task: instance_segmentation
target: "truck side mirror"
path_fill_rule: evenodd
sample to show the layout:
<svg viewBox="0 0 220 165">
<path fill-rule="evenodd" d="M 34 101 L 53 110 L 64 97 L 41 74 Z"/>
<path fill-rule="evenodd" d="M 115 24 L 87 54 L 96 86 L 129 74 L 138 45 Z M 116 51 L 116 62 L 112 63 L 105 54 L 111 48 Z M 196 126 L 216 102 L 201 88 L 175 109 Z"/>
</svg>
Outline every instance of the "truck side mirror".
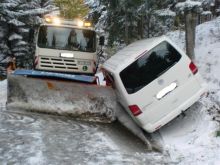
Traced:
<svg viewBox="0 0 220 165">
<path fill-rule="evenodd" d="M 100 36 L 99 40 L 99 44 L 100 46 L 104 46 L 105 38 L 104 36 Z"/>
</svg>

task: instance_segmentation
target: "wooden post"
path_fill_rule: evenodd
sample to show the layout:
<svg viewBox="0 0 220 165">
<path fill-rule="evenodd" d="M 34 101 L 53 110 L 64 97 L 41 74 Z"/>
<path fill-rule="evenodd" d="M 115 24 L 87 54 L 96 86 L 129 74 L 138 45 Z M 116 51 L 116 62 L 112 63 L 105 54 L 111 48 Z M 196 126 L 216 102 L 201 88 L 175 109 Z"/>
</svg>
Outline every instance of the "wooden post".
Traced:
<svg viewBox="0 0 220 165">
<path fill-rule="evenodd" d="M 197 13 L 196 13 L 191 10 L 187 10 L 189 11 L 185 11 L 185 27 L 186 31 L 185 35 L 186 39 L 186 52 L 189 57 L 193 60 L 195 59 L 195 54 L 194 50 L 195 46 L 195 41 L 196 25 Z"/>
</svg>

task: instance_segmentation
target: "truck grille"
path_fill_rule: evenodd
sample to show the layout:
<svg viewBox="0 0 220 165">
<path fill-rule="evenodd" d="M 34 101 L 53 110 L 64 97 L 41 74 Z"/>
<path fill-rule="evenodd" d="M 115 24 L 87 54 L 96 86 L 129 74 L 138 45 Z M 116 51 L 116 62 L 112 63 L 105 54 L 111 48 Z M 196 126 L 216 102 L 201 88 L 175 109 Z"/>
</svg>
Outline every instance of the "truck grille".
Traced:
<svg viewBox="0 0 220 165">
<path fill-rule="evenodd" d="M 42 69 L 56 70 L 63 71 L 74 71 L 78 70 L 77 64 L 76 60 L 72 59 L 63 58 L 49 57 L 39 57 L 39 68 Z"/>
</svg>

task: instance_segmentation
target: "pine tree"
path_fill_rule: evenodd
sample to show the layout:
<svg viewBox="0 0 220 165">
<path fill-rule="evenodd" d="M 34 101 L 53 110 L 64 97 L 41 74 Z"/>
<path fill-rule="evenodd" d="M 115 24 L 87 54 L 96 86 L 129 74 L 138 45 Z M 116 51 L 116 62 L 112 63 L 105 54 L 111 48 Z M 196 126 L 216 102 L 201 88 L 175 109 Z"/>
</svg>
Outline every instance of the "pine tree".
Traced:
<svg viewBox="0 0 220 165">
<path fill-rule="evenodd" d="M 108 21 L 107 29 L 109 32 L 109 44 L 112 45 L 115 41 L 124 42 L 128 44 L 129 43 L 137 36 L 137 32 L 136 30 L 138 25 L 138 21 L 137 21 L 139 17 L 137 11 L 138 6 L 141 4 L 141 0 L 116 0 L 110 1 L 110 0 L 106 2 L 103 3 L 107 6 L 108 14 L 108 18 L 107 23 Z"/>
<path fill-rule="evenodd" d="M 60 13 L 62 17 L 70 19 L 78 18 L 82 18 L 86 16 L 88 13 L 89 9 L 87 5 L 85 4 L 83 0 L 55 0 L 56 5 L 60 8 Z"/>
<path fill-rule="evenodd" d="M 170 6 L 174 2 L 170 0 L 159 0 L 155 2 L 154 0 L 110 0 L 102 2 L 106 7 L 108 15 L 107 20 L 108 24 L 106 28 L 109 32 L 109 45 L 112 45 L 115 41 L 120 42 L 124 42 L 127 44 L 137 39 L 146 38 L 163 34 L 169 30 L 173 27 L 174 21 L 175 13 L 169 10 Z M 161 10 L 159 9 L 167 9 L 165 10 Z M 162 15 L 161 13 L 167 13 Z M 158 10 L 161 11 L 157 12 Z"/>
<path fill-rule="evenodd" d="M 7 42 L 7 35 L 6 35 L 8 32 L 8 26 L 9 25 L 5 24 L 5 20 L 2 16 L 1 14 L 0 17 L 0 62 L 3 62 L 4 58 L 5 60 L 8 53 L 9 48 L 8 48 L 7 44 L 6 40 Z"/>
<path fill-rule="evenodd" d="M 6 68 L 5 70 L 8 61 L 7 56 L 9 52 L 8 51 L 9 49 L 6 42 L 7 40 L 7 35 L 6 37 L 8 27 L 6 23 L 5 25 L 5 21 L 1 14 L 0 16 L 0 79 L 4 77 L 6 77 Z"/>
<path fill-rule="evenodd" d="M 3 42 L 7 44 L 6 49 L 8 49 L 5 55 L 10 56 L 15 56 L 17 59 L 17 65 L 20 67 L 30 67 L 33 56 L 33 47 L 34 37 L 30 32 L 34 33 L 34 29 L 41 23 L 41 16 L 56 9 L 53 4 L 52 0 L 3 0 L 0 4 L 0 15 L 2 15 L 3 24 L 7 27 L 7 31 L 4 32 L 4 36 L 6 36 L 3 41 Z"/>
<path fill-rule="evenodd" d="M 139 39 L 143 38 L 147 38 L 155 36 L 159 36 L 167 32 L 177 28 L 180 24 L 185 25 L 184 19 L 185 18 L 178 14 L 184 12 L 184 10 L 178 10 L 181 12 L 176 12 L 175 5 L 180 1 L 182 2 L 183 0 L 175 0 L 177 1 L 169 0 L 114 0 L 97 1 L 91 0 L 86 0 L 92 9 L 89 15 L 89 18 L 94 20 L 95 24 L 97 22 L 98 27 L 102 27 L 107 33 L 108 41 L 108 46 L 120 45 L 124 43 L 128 44 L 133 41 Z M 209 9 L 211 5 L 216 0 L 198 0 L 204 9 Z M 193 0 L 192 3 L 198 3 Z"/>
</svg>

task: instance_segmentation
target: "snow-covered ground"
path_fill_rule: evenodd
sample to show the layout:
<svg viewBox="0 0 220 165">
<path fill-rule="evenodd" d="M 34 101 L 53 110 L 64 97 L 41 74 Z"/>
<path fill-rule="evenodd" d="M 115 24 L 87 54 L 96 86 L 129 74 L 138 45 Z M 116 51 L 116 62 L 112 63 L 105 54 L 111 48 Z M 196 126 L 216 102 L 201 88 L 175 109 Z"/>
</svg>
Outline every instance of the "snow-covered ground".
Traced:
<svg viewBox="0 0 220 165">
<path fill-rule="evenodd" d="M 6 111 L 2 108 L 0 112 L 0 164 L 31 164 L 29 165 L 38 164 L 36 165 L 43 164 L 129 164 L 135 162 L 135 164 L 154 162 L 158 161 L 158 157 L 162 158 L 159 154 L 153 153 L 145 154 L 146 150 L 144 149 L 143 144 L 134 137 L 129 140 L 126 136 L 131 137 L 132 135 L 123 131 L 124 129 L 119 127 L 115 124 L 111 125 L 107 124 L 101 125 L 99 124 L 76 121 L 70 118 L 65 117 L 44 115 L 16 113 Z M 2 104 L 5 97 L 6 81 L 0 83 L 1 97 L 1 102 Z M 143 159 L 140 159 L 142 155 L 137 153 L 143 153 L 147 157 Z M 126 146 L 128 142 L 130 145 Z"/>
<path fill-rule="evenodd" d="M 7 82 L 6 80 L 0 83 L 0 160 L 0 164 L 42 165 L 47 164 L 57 165 L 64 164 L 96 165 L 111 164 L 137 164 L 135 165 L 144 164 L 158 164 L 161 162 L 169 162 L 169 158 L 166 157 L 159 153 L 151 152 L 147 151 L 145 144 L 118 123 L 106 124 L 101 124 L 81 121 L 77 121 L 72 118 L 64 116 L 53 116 L 51 115 L 22 112 L 12 112 L 5 109 Z"/>
<path fill-rule="evenodd" d="M 164 149 L 164 153 L 148 152 L 144 150 L 144 146 L 122 128 L 118 128 L 117 123 L 110 125 L 104 125 L 75 121 L 69 118 L 45 115 L 27 114 L 19 114 L 5 111 L 6 93 L 6 89 L 7 81 L 0 82 L 0 164 L 81 164 L 174 164 L 190 164 L 201 165 L 205 164 L 216 165 L 220 164 L 220 136 L 217 136 L 217 132 L 220 128 L 219 124 L 220 118 L 220 54 L 220 17 L 215 20 L 199 25 L 197 29 L 196 52 L 196 62 L 201 73 L 208 85 L 209 91 L 208 95 L 206 96 L 188 110 L 185 116 L 181 116 L 159 130 L 155 135 L 161 139 L 161 144 Z M 180 47 L 184 49 L 184 34 L 176 31 L 168 34 Z"/>
<path fill-rule="evenodd" d="M 162 138 L 164 147 L 168 152 L 170 156 L 172 161 L 177 162 L 180 164 L 207 164 L 216 165 L 220 164 L 220 136 L 217 136 L 217 133 L 220 129 L 219 123 L 220 119 L 220 107 L 219 109 L 220 101 L 220 54 L 219 56 L 220 48 L 220 18 L 218 18 L 210 22 L 205 23 L 197 27 L 196 42 L 196 47 L 195 51 L 196 55 L 196 62 L 199 68 L 199 70 L 208 85 L 209 94 L 194 105 L 186 112 L 186 116 L 181 116 L 170 123 L 159 131 Z M 184 49 L 184 33 L 177 32 L 173 32 L 168 34 L 180 47 Z"/>
</svg>

